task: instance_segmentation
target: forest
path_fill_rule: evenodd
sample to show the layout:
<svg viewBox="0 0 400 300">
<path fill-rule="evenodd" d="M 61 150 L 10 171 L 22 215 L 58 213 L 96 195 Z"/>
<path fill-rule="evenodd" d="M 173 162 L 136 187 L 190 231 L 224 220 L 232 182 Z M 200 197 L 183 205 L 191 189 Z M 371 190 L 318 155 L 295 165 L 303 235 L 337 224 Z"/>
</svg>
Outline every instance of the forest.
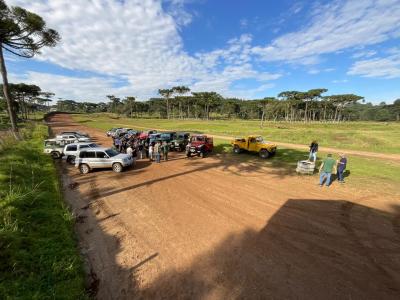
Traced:
<svg viewBox="0 0 400 300">
<path fill-rule="evenodd" d="M 306 91 L 283 91 L 275 97 L 267 97 L 260 99 L 247 100 L 234 98 L 226 98 L 215 92 L 191 92 L 188 87 L 180 86 L 169 89 L 159 89 L 159 98 L 151 98 L 145 101 L 138 101 L 135 97 L 131 96 L 120 98 L 114 95 L 106 95 L 106 101 L 91 102 L 87 101 L 80 102 L 73 100 L 62 99 L 54 100 L 54 94 L 50 92 L 42 92 L 39 86 L 21 83 L 17 84 L 10 84 L 10 92 L 20 119 L 27 118 L 29 114 L 39 110 L 44 111 L 51 109 L 66 112 L 89 113 L 107 112 L 134 118 L 198 119 L 257 119 L 261 121 L 316 122 L 373 121 L 400 121 L 400 99 L 395 100 L 393 104 L 387 104 L 383 101 L 379 104 L 365 103 L 364 97 L 352 94 L 326 95 L 327 89 L 319 88 Z M 6 104 L 4 99 L 0 97 L 0 109 L 6 111 Z"/>
</svg>

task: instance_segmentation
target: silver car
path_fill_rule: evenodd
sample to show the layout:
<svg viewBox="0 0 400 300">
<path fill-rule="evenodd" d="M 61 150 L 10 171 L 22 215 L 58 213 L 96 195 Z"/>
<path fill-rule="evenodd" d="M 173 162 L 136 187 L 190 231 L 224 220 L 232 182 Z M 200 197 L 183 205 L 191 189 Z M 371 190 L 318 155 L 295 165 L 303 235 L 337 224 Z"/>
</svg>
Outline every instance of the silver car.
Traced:
<svg viewBox="0 0 400 300">
<path fill-rule="evenodd" d="M 79 156 L 75 160 L 75 167 L 79 168 L 80 172 L 83 174 L 89 173 L 91 169 L 100 168 L 112 168 L 114 172 L 122 172 L 123 168 L 133 165 L 133 160 L 131 156 L 127 154 L 118 153 L 118 152 L 111 148 L 102 148 L 88 148 L 84 150 L 79 152 Z"/>
</svg>

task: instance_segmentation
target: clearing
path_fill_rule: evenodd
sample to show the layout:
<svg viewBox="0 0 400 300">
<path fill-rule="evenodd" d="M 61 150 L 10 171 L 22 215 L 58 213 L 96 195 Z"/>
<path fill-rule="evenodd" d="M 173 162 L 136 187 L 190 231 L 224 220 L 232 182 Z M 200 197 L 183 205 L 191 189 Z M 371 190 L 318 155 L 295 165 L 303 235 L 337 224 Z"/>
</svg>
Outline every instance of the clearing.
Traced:
<svg viewBox="0 0 400 300">
<path fill-rule="evenodd" d="M 160 164 L 150 163 L 146 160 L 138 160 L 137 167 L 117 175 L 110 170 L 96 171 L 84 176 L 74 168 L 59 161 L 66 198 L 77 217 L 77 229 L 80 239 L 80 247 L 88 262 L 92 279 L 92 292 L 100 299 L 160 299 L 262 299 L 275 298 L 318 299 L 398 299 L 400 294 L 400 207 L 397 194 L 370 191 L 334 184 L 329 188 L 316 186 L 316 177 L 296 176 L 284 168 L 264 166 L 257 157 L 241 161 L 232 155 L 219 154 L 203 159 L 198 158 L 186 159 L 182 153 L 171 153 L 171 160 Z M 67 114 L 57 114 L 49 122 L 54 133 L 64 130 L 81 130 L 90 134 L 98 144 L 110 145 L 111 141 L 102 130 L 91 128 L 75 122 Z"/>
</svg>

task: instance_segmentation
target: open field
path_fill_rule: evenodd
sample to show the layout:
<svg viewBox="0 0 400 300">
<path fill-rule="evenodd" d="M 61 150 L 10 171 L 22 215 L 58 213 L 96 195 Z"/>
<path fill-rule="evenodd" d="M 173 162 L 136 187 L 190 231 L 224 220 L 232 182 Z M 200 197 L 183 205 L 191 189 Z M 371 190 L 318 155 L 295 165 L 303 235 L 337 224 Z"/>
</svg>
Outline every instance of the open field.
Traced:
<svg viewBox="0 0 400 300">
<path fill-rule="evenodd" d="M 250 134 L 258 134 L 263 135 L 266 139 L 274 141 L 309 145 L 312 139 L 318 140 L 320 146 L 342 149 L 357 150 L 373 152 L 391 153 L 400 154 L 400 123 L 388 123 L 356 122 L 336 124 L 317 123 L 307 124 L 300 122 L 293 123 L 283 122 L 266 122 L 263 129 L 260 129 L 260 121 L 245 121 L 241 120 L 223 121 L 181 120 L 147 119 L 112 118 L 111 114 L 94 114 L 92 115 L 74 115 L 74 120 L 81 122 L 87 126 L 106 130 L 113 126 L 130 126 L 132 127 L 139 126 L 147 128 L 159 128 L 167 130 L 176 130 L 196 132 L 203 132 L 216 135 L 235 136 L 240 136 Z"/>
<path fill-rule="evenodd" d="M 222 132 L 216 124 L 226 124 L 224 128 L 229 128 L 234 127 L 237 132 L 236 136 L 250 134 L 245 124 L 255 122 L 249 121 L 245 121 L 243 126 L 239 126 L 242 121 L 238 122 L 230 121 L 212 121 L 208 122 L 202 121 L 160 120 L 136 119 L 114 119 L 104 115 L 73 115 L 73 119 L 86 126 L 102 130 L 104 132 L 113 126 L 130 126 L 134 128 L 159 128 L 163 129 L 202 132 L 210 132 L 215 134 L 228 133 L 232 131 Z M 347 179 L 348 183 L 361 189 L 368 189 L 399 194 L 398 185 L 400 181 L 400 161 L 382 160 L 378 160 L 373 157 L 359 157 L 355 155 L 349 155 L 349 164 L 348 168 L 351 174 Z M 308 152 L 302 149 L 285 148 L 279 147 L 277 155 L 272 158 L 265 161 L 259 159 L 258 163 L 263 166 L 278 167 L 283 167 L 292 172 L 294 171 L 297 161 L 304 159 L 308 157 Z M 230 153 L 232 149 L 227 139 L 215 138 L 216 151 L 220 153 Z M 400 135 L 399 132 L 386 132 L 386 137 L 391 143 L 396 144 L 400 141 L 388 138 L 392 135 Z M 243 161 L 254 158 L 254 156 L 245 154 L 238 157 L 239 161 Z M 309 125 L 321 129 L 321 126 L 327 126 L 331 127 L 336 126 L 331 124 L 327 125 L 315 124 Z M 319 151 L 319 158 L 326 156 L 327 152 Z M 352 123 L 362 132 L 360 129 L 363 123 Z M 264 136 L 269 138 L 269 129 L 265 129 Z M 383 125 L 375 123 L 364 123 L 378 127 Z M 307 125 L 299 123 L 300 129 L 296 129 L 297 132 Z M 400 127 L 398 124 L 391 124 L 392 128 Z M 196 124 L 195 131 L 189 124 Z M 200 125 L 204 125 L 205 130 L 200 130 Z M 360 144 L 360 141 L 354 141 L 355 145 Z M 242 127 L 244 128 L 241 134 L 239 130 Z M 343 125 L 342 131 L 348 125 Z"/>
<path fill-rule="evenodd" d="M 77 250 L 73 232 L 73 218 L 64 205 L 56 172 L 52 159 L 42 153 L 42 140 L 47 134 L 47 126 L 28 124 L 20 131 L 26 140 L 16 143 L 14 139 L 7 140 L 0 151 L 0 299 L 85 299 L 84 275 L 81 260 Z"/>
<path fill-rule="evenodd" d="M 157 164 L 145 160 L 139 160 L 136 168 L 117 174 L 107 170 L 99 170 L 83 176 L 74 168 L 59 161 L 64 186 L 71 187 L 65 190 L 65 196 L 81 222 L 77 225 L 81 248 L 91 265 L 91 276 L 96 284 L 98 299 L 244 299 L 291 299 L 295 298 L 314 299 L 398 299 L 400 295 L 400 269 L 398 249 L 400 245 L 400 210 L 396 194 L 334 183 L 329 189 L 316 186 L 316 176 L 296 176 L 291 166 L 292 159 L 305 154 L 295 150 L 285 150 L 271 161 L 261 161 L 257 156 L 247 155 L 235 156 L 226 152 L 226 141 L 217 141 L 217 153 L 205 159 L 186 159 L 182 153 L 171 153 L 170 161 Z M 55 115 L 49 123 L 54 133 L 64 130 L 82 130 L 90 134 L 98 144 L 110 145 L 111 141 L 102 130 L 73 122 L 68 115 Z"/>
</svg>

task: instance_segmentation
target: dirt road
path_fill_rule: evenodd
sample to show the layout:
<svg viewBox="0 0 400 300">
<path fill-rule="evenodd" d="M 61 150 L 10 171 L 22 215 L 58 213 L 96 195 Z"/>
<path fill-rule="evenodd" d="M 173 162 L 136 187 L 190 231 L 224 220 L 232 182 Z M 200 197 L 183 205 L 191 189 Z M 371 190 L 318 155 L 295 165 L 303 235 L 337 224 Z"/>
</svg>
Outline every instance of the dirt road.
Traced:
<svg viewBox="0 0 400 300">
<path fill-rule="evenodd" d="M 299 177 L 284 169 L 259 168 L 257 157 L 245 163 L 237 163 L 232 155 L 186 159 L 180 154 L 172 153 L 170 161 L 152 165 L 146 160 L 138 161 L 137 167 L 120 174 L 107 170 L 80 175 L 77 170 L 57 161 L 62 174 L 65 196 L 77 217 L 77 228 L 82 252 L 87 260 L 92 279 L 90 291 L 100 299 L 400 299 L 400 204 L 394 196 L 383 196 L 334 184 L 329 188 L 316 186 L 316 177 Z M 102 132 L 73 123 L 68 115 L 56 115 L 50 120 L 53 132 L 64 130 L 82 130 L 87 132 L 99 143 L 109 146 L 110 142 Z"/>
</svg>

